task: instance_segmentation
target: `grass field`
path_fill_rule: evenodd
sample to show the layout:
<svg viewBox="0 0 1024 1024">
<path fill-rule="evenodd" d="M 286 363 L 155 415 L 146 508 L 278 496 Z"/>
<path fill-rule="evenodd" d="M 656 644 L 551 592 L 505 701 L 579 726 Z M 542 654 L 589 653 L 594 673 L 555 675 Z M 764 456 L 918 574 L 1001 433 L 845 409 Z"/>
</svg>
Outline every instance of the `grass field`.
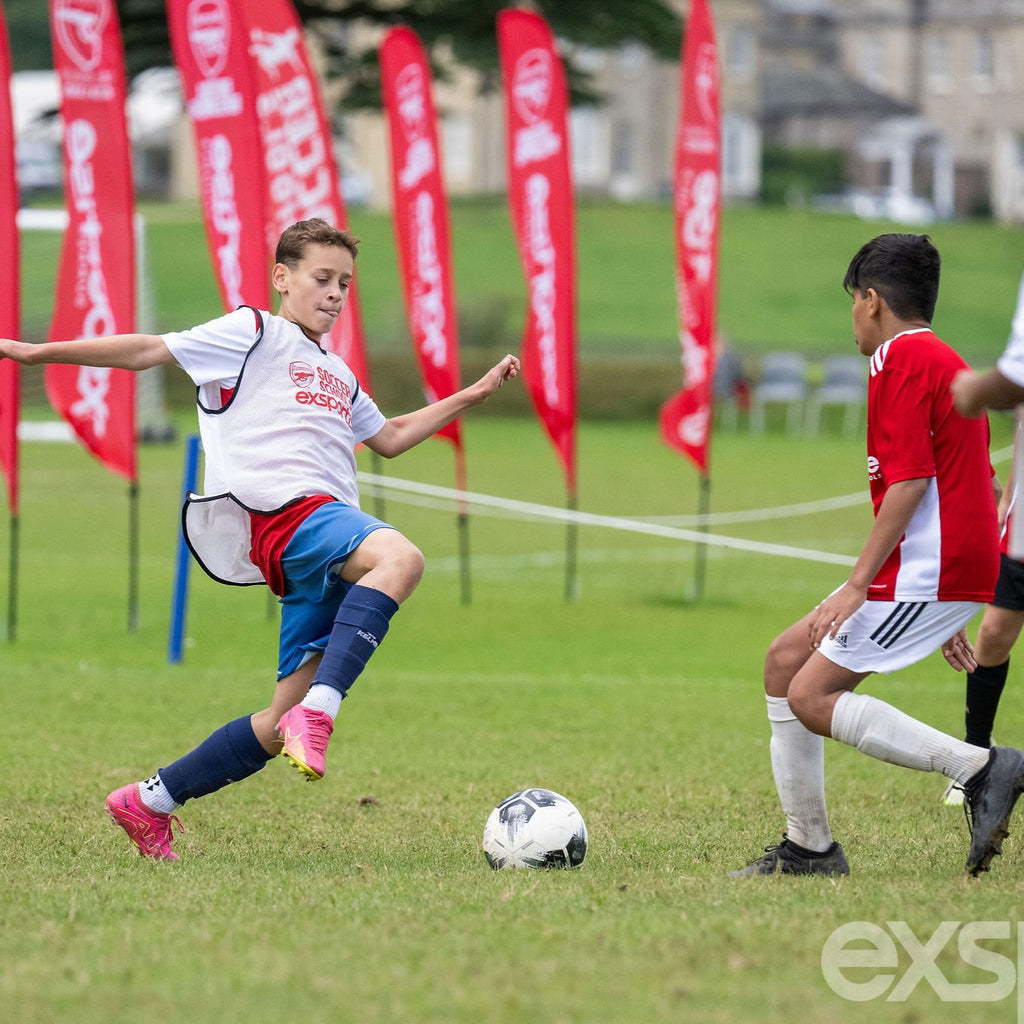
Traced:
<svg viewBox="0 0 1024 1024">
<path fill-rule="evenodd" d="M 726 341 L 755 362 L 766 350 L 794 348 L 817 360 L 832 352 L 851 350 L 849 303 L 840 286 L 848 261 L 863 242 L 884 231 L 914 229 L 852 217 L 766 207 L 726 207 L 722 222 L 719 326 Z M 629 353 L 675 362 L 678 352 L 672 214 L 670 205 L 585 202 L 577 211 L 579 340 L 582 358 Z M 989 365 L 1005 344 L 1024 258 L 1024 236 L 1019 229 L 998 227 L 988 222 L 950 222 L 929 229 L 943 256 L 943 281 L 935 328 L 975 364 Z M 525 311 L 525 290 L 505 203 L 495 199 L 458 202 L 452 208 L 452 245 L 461 343 L 466 350 L 518 348 Z M 151 310 L 155 330 L 181 329 L 221 313 L 197 206 L 149 203 L 139 207 L 147 220 L 152 281 Z M 407 357 L 407 369 L 415 373 L 401 300 L 391 221 L 386 213 L 357 208 L 351 212 L 351 227 L 363 240 L 358 265 L 358 284 L 371 367 L 379 355 L 397 352 Z M 58 237 L 34 232 L 23 239 L 23 318 L 26 336 L 43 339 L 50 319 Z"/>
<path fill-rule="evenodd" d="M 681 383 L 675 290 L 672 211 L 667 203 L 634 204 L 588 201 L 579 205 L 577 220 L 578 258 L 579 409 L 583 418 L 655 419 L 660 405 Z M 849 302 L 840 285 L 849 259 L 862 243 L 882 231 L 908 229 L 849 216 L 753 207 L 727 207 L 723 213 L 719 319 L 721 340 L 742 355 L 749 378 L 756 380 L 764 354 L 774 350 L 795 350 L 806 354 L 813 383 L 827 354 L 853 352 Z M 493 199 L 457 202 L 452 206 L 452 243 L 463 381 L 473 380 L 507 351 L 519 351 L 526 299 L 505 202 Z M 1019 229 L 1001 228 L 985 221 L 936 224 L 933 233 L 944 257 L 943 282 L 935 328 L 977 367 L 991 366 L 1005 344 L 1024 258 L 1024 236 Z M 387 213 L 354 208 L 351 227 L 363 238 L 358 267 L 359 298 L 371 375 L 368 388 L 386 411 L 403 411 L 423 401 L 421 380 L 405 323 L 391 223 Z M 174 330 L 210 319 L 222 312 L 197 205 L 144 203 L 140 208 L 147 222 L 149 275 L 143 329 Z M 60 237 L 34 232 L 22 235 L 22 337 L 44 341 L 48 331 Z M 168 375 L 168 401 L 177 408 L 192 406 L 192 387 L 183 375 Z M 44 402 L 42 371 L 37 369 L 24 374 L 26 401 Z M 506 400 L 508 411 L 523 416 L 533 412 L 524 390 Z"/>
<path fill-rule="evenodd" d="M 143 1019 L 233 1022 L 601 1022 L 740 1021 L 891 1022 L 1020 1020 L 1018 986 L 997 1002 L 943 1002 L 926 978 L 899 1001 L 842 999 L 822 977 L 821 950 L 839 924 L 904 922 L 922 944 L 946 921 L 1004 923 L 1006 935 L 983 943 L 1014 966 L 1024 891 L 1024 843 L 1014 834 L 988 877 L 965 879 L 966 829 L 960 812 L 939 805 L 943 779 L 892 768 L 830 743 L 827 764 L 833 825 L 853 865 L 848 880 L 724 878 L 778 837 L 782 826 L 770 773 L 760 669 L 766 643 L 842 579 L 841 567 L 710 547 L 704 599 L 686 597 L 695 569 L 692 545 L 601 528 L 580 529 L 579 600 L 563 600 L 564 526 L 482 515 L 471 518 L 473 602 L 461 604 L 454 513 L 387 498 L 386 515 L 425 550 L 428 574 L 341 712 L 324 782 L 309 787 L 282 764 L 183 809 L 178 864 L 145 862 L 102 814 L 103 795 L 180 755 L 225 721 L 259 707 L 271 689 L 277 631 L 264 590 L 224 588 L 193 575 L 185 663 L 168 665 L 166 650 L 181 461 L 179 445 L 142 450 L 140 629 L 126 631 L 126 488 L 69 445 L 24 445 L 18 640 L 4 647 L 0 704 L 13 738 L 0 770 L 0 1002 L 5 1018 L 27 1024 L 125 1024 Z M 713 455 L 712 511 L 761 510 L 865 491 L 862 440 L 719 433 Z M 664 521 L 696 511 L 697 476 L 657 441 L 653 423 L 584 423 L 580 439 L 580 509 Z M 490 872 L 478 847 L 485 818 L 498 799 L 527 784 L 551 787 L 573 798 L 587 818 L 592 846 L 578 873 Z M 562 492 L 556 461 L 533 421 L 495 417 L 466 421 L 470 490 L 559 506 Z M 717 533 L 849 556 L 856 553 L 871 519 L 868 503 L 711 528 Z M 962 729 L 963 680 L 937 658 L 864 688 L 951 732 Z M 385 468 L 389 476 L 450 485 L 450 448 L 432 441 Z M 955 938 L 934 953 L 938 971 L 955 984 L 990 983 L 993 975 L 960 959 Z M 1024 713 L 1014 669 L 996 730 L 1001 742 L 1021 742 Z M 902 979 L 917 961 L 898 943 L 899 963 L 886 972 Z M 1007 445 L 1009 424 L 997 418 L 994 446 Z M 846 972 L 860 982 L 879 974 L 863 968 Z"/>
</svg>

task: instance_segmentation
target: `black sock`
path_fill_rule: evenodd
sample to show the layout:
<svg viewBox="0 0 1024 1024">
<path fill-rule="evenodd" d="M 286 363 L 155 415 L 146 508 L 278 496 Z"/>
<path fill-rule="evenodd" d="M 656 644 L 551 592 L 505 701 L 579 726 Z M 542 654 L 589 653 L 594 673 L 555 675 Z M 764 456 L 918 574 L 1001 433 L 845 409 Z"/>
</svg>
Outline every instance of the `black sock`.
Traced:
<svg viewBox="0 0 1024 1024">
<path fill-rule="evenodd" d="M 973 745 L 986 748 L 991 747 L 991 734 L 1001 695 L 1007 678 L 1009 658 L 1004 663 L 994 666 L 979 666 L 967 676 L 965 720 L 966 730 L 965 741 Z"/>
</svg>

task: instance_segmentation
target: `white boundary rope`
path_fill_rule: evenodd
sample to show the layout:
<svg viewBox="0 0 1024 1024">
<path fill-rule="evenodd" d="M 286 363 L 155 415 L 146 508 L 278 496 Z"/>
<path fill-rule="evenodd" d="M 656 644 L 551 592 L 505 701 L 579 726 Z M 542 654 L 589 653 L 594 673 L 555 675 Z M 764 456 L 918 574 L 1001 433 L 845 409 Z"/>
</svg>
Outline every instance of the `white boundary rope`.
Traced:
<svg viewBox="0 0 1024 1024">
<path fill-rule="evenodd" d="M 431 485 L 360 471 L 356 479 L 373 494 L 405 495 L 395 499 L 429 507 L 450 509 L 464 503 L 475 507 L 479 513 L 508 518 L 536 519 L 616 529 L 677 540 L 836 565 L 853 566 L 854 557 L 786 545 L 758 542 L 687 529 L 686 526 L 719 525 L 787 518 L 852 506 L 865 501 L 865 494 L 861 492 L 803 503 L 698 516 L 667 516 L 650 518 L 605 516 Z M 64 422 L 22 423 L 18 426 L 21 440 L 42 441 L 70 441 L 70 430 Z M 1011 458 L 1014 447 L 1008 446 L 991 453 L 990 458 L 994 464 Z"/>
<path fill-rule="evenodd" d="M 862 492 L 813 501 L 770 508 L 720 513 L 703 516 L 682 516 L 646 518 L 606 516 L 443 487 L 359 471 L 357 475 L 360 484 L 373 494 L 390 494 L 398 500 L 429 507 L 451 509 L 460 503 L 472 506 L 480 513 L 509 518 L 537 519 L 616 529 L 677 540 L 836 565 L 853 566 L 855 557 L 791 546 L 752 541 L 693 530 L 684 527 L 760 521 L 806 515 L 865 503 L 866 495 Z M 992 463 L 1004 462 L 1011 457 L 1014 448 L 1009 446 L 990 454 Z"/>
<path fill-rule="evenodd" d="M 477 507 L 497 509 L 539 519 L 616 529 L 655 536 L 753 552 L 847 566 L 852 566 L 855 561 L 853 557 L 789 546 L 745 540 L 623 517 L 605 516 L 442 487 L 361 472 L 357 474 L 359 481 L 387 492 L 421 495 L 454 503 L 461 502 Z"/>
</svg>

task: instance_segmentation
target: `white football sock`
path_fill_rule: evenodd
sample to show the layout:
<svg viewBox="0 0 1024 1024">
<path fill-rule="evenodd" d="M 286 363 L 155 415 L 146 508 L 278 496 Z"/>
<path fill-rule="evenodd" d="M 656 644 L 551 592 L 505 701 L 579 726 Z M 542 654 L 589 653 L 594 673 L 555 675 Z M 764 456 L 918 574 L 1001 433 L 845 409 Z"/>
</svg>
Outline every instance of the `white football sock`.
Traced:
<svg viewBox="0 0 1024 1024">
<path fill-rule="evenodd" d="M 159 813 L 170 814 L 182 806 L 169 794 L 158 773 L 148 779 L 138 783 L 139 796 L 144 805 L 151 810 Z"/>
<path fill-rule="evenodd" d="M 328 714 L 333 721 L 338 713 L 342 699 L 342 693 L 337 688 L 327 684 L 314 682 L 310 687 L 305 698 L 300 703 L 305 707 L 320 710 Z"/>
<path fill-rule="evenodd" d="M 772 732 L 770 746 L 771 762 L 777 790 L 787 822 L 786 834 L 791 841 L 808 850 L 824 853 L 833 842 L 827 815 L 824 785 L 824 737 L 814 734 L 800 722 L 790 708 L 787 698 L 767 696 L 767 710 Z"/>
<path fill-rule="evenodd" d="M 989 751 L 958 740 L 911 717 L 882 701 L 868 695 L 845 691 L 834 705 L 831 727 L 832 737 L 882 761 L 922 771 L 937 771 L 962 785 L 988 763 Z"/>
</svg>

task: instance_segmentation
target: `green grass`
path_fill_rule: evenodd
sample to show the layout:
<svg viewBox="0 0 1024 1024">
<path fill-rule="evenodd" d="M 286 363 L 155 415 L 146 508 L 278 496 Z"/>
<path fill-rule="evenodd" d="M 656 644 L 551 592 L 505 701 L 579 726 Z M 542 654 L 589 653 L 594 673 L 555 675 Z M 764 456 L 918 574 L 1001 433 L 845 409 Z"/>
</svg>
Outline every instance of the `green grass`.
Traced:
<svg viewBox="0 0 1024 1024">
<path fill-rule="evenodd" d="M 854 217 L 760 207 L 727 207 L 723 212 L 718 326 L 726 340 L 753 359 L 774 348 L 794 348 L 815 359 L 852 346 L 848 304 L 840 284 L 849 260 L 862 243 L 882 231 L 909 229 Z M 582 356 L 639 354 L 674 360 L 678 354 L 673 215 L 669 204 L 622 204 L 586 201 L 577 209 L 579 338 Z M 1020 230 L 976 221 L 939 224 L 930 230 L 944 258 L 943 280 L 935 328 L 973 363 L 990 364 L 1005 344 L 1024 258 L 1024 237 Z M 525 289 L 505 202 L 494 199 L 455 202 L 451 211 L 454 273 L 463 347 L 518 348 L 525 314 Z M 147 220 L 153 288 L 153 326 L 160 331 L 183 328 L 218 314 L 221 310 L 197 205 L 142 203 L 140 208 Z M 359 290 L 370 358 L 398 350 L 412 361 L 400 291 L 391 220 L 387 213 L 355 208 L 350 225 L 363 240 L 359 262 Z M 58 236 L 32 233 L 24 236 L 23 299 L 26 336 L 44 338 L 52 302 Z"/>
<path fill-rule="evenodd" d="M 142 449 L 140 629 L 126 631 L 126 487 L 70 446 L 24 445 L 19 637 L 4 647 L 0 707 L 12 738 L 0 771 L 0 1003 L 9 1019 L 30 1024 L 118 1024 L 141 1019 L 234 1022 L 647 1022 L 1013 1020 L 1016 1002 L 942 1004 L 924 981 L 904 1003 L 843 1001 L 823 981 L 819 957 L 829 935 L 840 923 L 905 921 L 923 942 L 944 920 L 1013 922 L 1012 938 L 986 944 L 1012 959 L 1024 896 L 1024 846 L 1014 834 L 988 877 L 965 879 L 966 831 L 958 812 L 939 805 L 942 779 L 890 767 L 830 743 L 827 762 L 832 825 L 851 859 L 851 878 L 730 880 L 723 875 L 775 841 L 783 826 L 770 773 L 760 673 L 765 645 L 841 579 L 842 569 L 809 561 L 710 548 L 704 599 L 686 597 L 695 570 L 692 545 L 593 527 L 580 529 L 579 600 L 562 600 L 564 526 L 473 515 L 473 600 L 460 604 L 458 544 L 453 513 L 388 498 L 385 514 L 425 551 L 428 574 L 343 708 L 324 782 L 307 786 L 282 763 L 183 809 L 178 864 L 144 862 L 101 814 L 105 792 L 169 762 L 225 721 L 261 706 L 271 690 L 277 631 L 263 590 L 224 588 L 194 574 L 185 663 L 167 665 L 166 645 L 181 464 L 179 445 Z M 713 455 L 713 511 L 757 509 L 865 491 L 862 440 L 719 433 Z M 584 423 L 580 440 L 580 507 L 587 512 L 646 518 L 695 512 L 697 476 L 658 442 L 653 423 Z M 490 872 L 478 847 L 483 823 L 495 802 L 522 785 L 546 785 L 574 798 L 587 819 L 592 843 L 584 868 L 574 873 Z M 558 506 L 563 502 L 558 465 L 535 423 L 497 417 L 466 421 L 470 489 Z M 871 518 L 866 501 L 850 509 L 715 528 L 714 532 L 850 555 L 858 550 Z M 963 680 L 935 658 L 864 688 L 946 730 L 962 729 Z M 450 485 L 451 449 L 430 442 L 385 468 L 392 476 Z M 996 732 L 1011 743 L 1024 728 L 1014 669 Z M 936 961 L 952 981 L 983 982 L 992 978 L 961 963 L 951 942 Z M 1009 442 L 1009 422 L 994 420 L 995 446 Z"/>
<path fill-rule="evenodd" d="M 660 405 L 681 383 L 674 273 L 673 214 L 667 203 L 629 204 L 585 200 L 577 210 L 578 328 L 580 360 L 579 408 L 585 418 L 655 419 Z M 808 356 L 812 381 L 825 355 L 853 351 L 849 300 L 840 285 L 850 258 L 863 242 L 895 225 L 774 208 L 727 207 L 723 214 L 719 307 L 720 337 L 742 355 L 754 380 L 766 351 L 796 349 Z M 507 351 L 520 351 L 527 297 L 506 206 L 499 198 L 452 204 L 452 245 L 463 380 L 472 381 Z M 992 365 L 1006 343 L 1024 254 L 1021 231 L 978 221 L 936 225 L 933 233 L 944 257 L 944 277 L 935 323 L 937 330 L 977 367 Z M 390 218 L 386 213 L 354 208 L 350 225 L 362 239 L 358 272 L 359 297 L 374 396 L 388 412 L 404 411 L 422 401 L 422 383 L 407 331 Z M 144 328 L 160 331 L 181 329 L 214 317 L 222 311 L 197 204 L 142 203 L 139 208 L 146 218 L 150 287 Z M 23 238 L 22 337 L 43 341 L 50 323 L 59 240 L 54 234 L 26 233 Z M 194 389 L 182 375 L 169 374 L 168 401 L 175 407 L 191 407 Z M 25 373 L 26 402 L 44 402 L 41 370 Z M 515 414 L 532 414 L 524 390 L 505 403 Z"/>
</svg>

